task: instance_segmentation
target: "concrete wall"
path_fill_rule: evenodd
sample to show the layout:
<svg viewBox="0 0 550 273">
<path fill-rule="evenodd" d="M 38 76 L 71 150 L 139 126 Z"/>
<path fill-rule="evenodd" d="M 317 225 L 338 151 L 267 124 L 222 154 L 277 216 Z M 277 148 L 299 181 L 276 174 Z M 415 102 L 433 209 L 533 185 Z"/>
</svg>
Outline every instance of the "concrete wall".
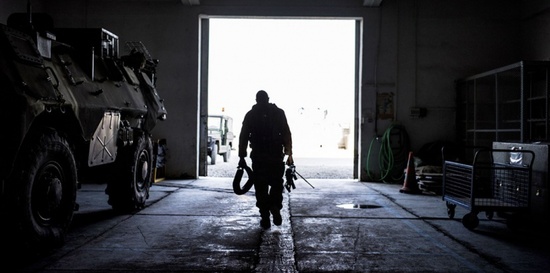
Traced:
<svg viewBox="0 0 550 273">
<path fill-rule="evenodd" d="M 103 27 L 119 35 L 122 46 L 127 41 L 142 41 L 154 57 L 160 60 L 158 72 L 158 90 L 168 109 L 168 119 L 153 130 L 154 137 L 167 139 L 169 154 L 166 173 L 168 178 L 198 177 L 199 87 L 199 15 L 264 16 L 318 16 L 362 18 L 363 23 L 360 96 L 362 106 L 357 121 L 360 127 L 358 166 L 361 180 L 366 180 L 366 156 L 372 140 L 375 149 L 381 144 L 375 140 L 396 121 L 402 124 L 410 137 L 411 151 L 417 151 L 422 145 L 436 140 L 455 141 L 455 99 L 454 80 L 525 59 L 546 60 L 550 58 L 549 38 L 550 28 L 547 1 L 532 1 L 494 0 L 479 1 L 471 0 L 384 0 L 379 8 L 362 7 L 362 1 L 323 0 L 277 1 L 230 0 L 202 0 L 200 6 L 188 6 L 177 0 L 57 0 L 53 1 L 33 1 L 33 11 L 52 14 L 56 27 Z M 394 95 L 395 116 L 393 120 L 376 119 L 376 93 L 390 93 Z M 26 1 L 4 0 L 0 4 L 0 22 L 4 23 L 11 12 L 26 12 Z M 425 118 L 410 118 L 410 107 L 422 107 L 428 110 Z"/>
<path fill-rule="evenodd" d="M 521 55 L 524 60 L 550 60 L 550 1 L 539 0 L 537 1 L 524 1 L 521 16 L 518 20 L 520 22 L 521 30 L 519 39 L 521 44 Z"/>
</svg>

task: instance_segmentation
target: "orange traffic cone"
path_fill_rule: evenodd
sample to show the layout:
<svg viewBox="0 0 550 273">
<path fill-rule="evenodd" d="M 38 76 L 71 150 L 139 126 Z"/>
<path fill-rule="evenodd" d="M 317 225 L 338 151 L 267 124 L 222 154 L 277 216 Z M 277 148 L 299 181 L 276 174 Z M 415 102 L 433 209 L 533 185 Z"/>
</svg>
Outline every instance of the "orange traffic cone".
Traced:
<svg viewBox="0 0 550 273">
<path fill-rule="evenodd" d="M 401 193 L 419 193 L 420 191 L 416 178 L 416 173 L 414 165 L 413 154 L 413 152 L 409 152 L 407 167 L 405 171 L 404 182 L 402 187 L 400 190 Z"/>
</svg>

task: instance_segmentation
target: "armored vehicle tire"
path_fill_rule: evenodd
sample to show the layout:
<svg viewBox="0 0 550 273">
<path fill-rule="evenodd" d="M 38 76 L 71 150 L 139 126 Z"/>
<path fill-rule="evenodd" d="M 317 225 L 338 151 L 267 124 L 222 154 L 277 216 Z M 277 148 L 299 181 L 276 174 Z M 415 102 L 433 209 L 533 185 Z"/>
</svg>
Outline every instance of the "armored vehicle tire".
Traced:
<svg viewBox="0 0 550 273">
<path fill-rule="evenodd" d="M 109 203 L 113 209 L 124 213 L 133 211 L 144 207 L 145 203 L 149 196 L 149 189 L 152 183 L 153 149 L 150 137 L 146 135 L 142 135 L 132 146 L 121 149 L 117 157 L 117 161 L 114 179 L 109 182 L 108 187 L 106 191 L 109 196 Z"/>
<path fill-rule="evenodd" d="M 210 155 L 211 161 L 211 165 L 215 165 L 216 164 L 216 160 L 218 153 L 218 147 L 215 143 L 212 147 L 211 156 Z"/>
<path fill-rule="evenodd" d="M 67 141 L 52 130 L 45 133 L 29 144 L 27 149 L 23 152 L 15 172 L 20 174 L 16 185 L 18 200 L 16 204 L 15 216 L 18 227 L 24 237 L 22 239 L 32 244 L 54 246 L 63 244 L 65 235 L 72 220 L 76 203 L 77 183 L 77 170 L 75 160 Z"/>
</svg>

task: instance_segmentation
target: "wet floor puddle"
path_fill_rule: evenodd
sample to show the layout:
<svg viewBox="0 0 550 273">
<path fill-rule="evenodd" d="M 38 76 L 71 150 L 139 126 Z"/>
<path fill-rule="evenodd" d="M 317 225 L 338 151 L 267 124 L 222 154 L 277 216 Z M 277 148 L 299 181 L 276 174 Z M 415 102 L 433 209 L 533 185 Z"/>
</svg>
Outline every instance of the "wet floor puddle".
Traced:
<svg viewBox="0 0 550 273">
<path fill-rule="evenodd" d="M 345 209 L 368 209 L 378 208 L 382 207 L 378 205 L 364 204 L 340 204 L 342 205 L 337 205 L 337 207 Z"/>
</svg>

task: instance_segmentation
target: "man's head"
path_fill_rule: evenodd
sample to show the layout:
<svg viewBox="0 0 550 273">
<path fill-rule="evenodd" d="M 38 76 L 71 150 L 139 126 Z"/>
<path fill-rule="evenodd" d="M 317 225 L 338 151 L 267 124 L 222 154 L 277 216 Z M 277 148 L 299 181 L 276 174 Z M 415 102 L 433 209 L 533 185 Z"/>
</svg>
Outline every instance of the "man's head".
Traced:
<svg viewBox="0 0 550 273">
<path fill-rule="evenodd" d="M 267 104 L 269 102 L 269 98 L 267 92 L 263 90 L 261 90 L 257 92 L 256 97 L 256 102 L 259 104 Z"/>
</svg>

